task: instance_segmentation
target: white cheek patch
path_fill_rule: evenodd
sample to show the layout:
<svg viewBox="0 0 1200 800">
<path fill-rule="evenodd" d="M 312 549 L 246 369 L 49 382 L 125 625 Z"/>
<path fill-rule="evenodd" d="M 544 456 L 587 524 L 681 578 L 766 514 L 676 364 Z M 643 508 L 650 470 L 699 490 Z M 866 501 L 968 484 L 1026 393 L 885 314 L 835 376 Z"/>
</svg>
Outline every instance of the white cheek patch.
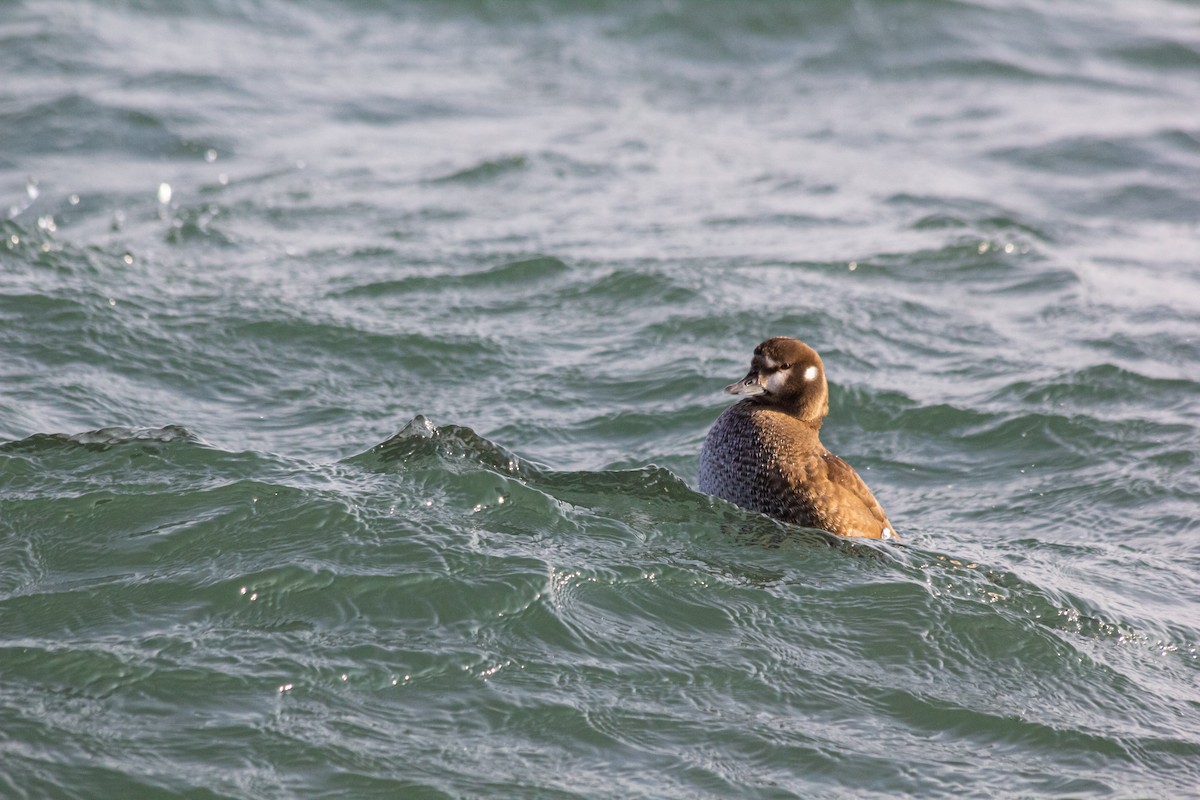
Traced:
<svg viewBox="0 0 1200 800">
<path fill-rule="evenodd" d="M 814 365 L 808 367 L 803 374 L 803 379 L 808 382 L 815 380 L 818 374 L 818 368 Z"/>
<path fill-rule="evenodd" d="M 787 383 L 791 370 L 779 370 L 771 373 L 767 378 L 765 385 L 767 392 L 774 394 L 779 394 Z"/>
</svg>

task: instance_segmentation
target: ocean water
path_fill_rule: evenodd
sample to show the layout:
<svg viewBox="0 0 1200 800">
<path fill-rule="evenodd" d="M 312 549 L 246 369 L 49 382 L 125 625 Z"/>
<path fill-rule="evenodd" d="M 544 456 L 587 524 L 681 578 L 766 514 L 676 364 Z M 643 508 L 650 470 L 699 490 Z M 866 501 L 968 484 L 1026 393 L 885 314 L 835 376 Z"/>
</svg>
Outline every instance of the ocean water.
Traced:
<svg viewBox="0 0 1200 800">
<path fill-rule="evenodd" d="M 221 0 L 185 3 L 0 1 L 0 797 L 487 798 L 1198 797 L 1200 789 L 1200 5 L 1182 0 L 944 0 L 579 2 L 459 0 L 423 3 Z M 799 336 L 822 352 L 832 386 L 824 440 L 867 478 L 904 540 L 898 545 L 841 541 L 745 512 L 695 491 L 698 448 L 758 341 L 773 335 Z"/>
</svg>

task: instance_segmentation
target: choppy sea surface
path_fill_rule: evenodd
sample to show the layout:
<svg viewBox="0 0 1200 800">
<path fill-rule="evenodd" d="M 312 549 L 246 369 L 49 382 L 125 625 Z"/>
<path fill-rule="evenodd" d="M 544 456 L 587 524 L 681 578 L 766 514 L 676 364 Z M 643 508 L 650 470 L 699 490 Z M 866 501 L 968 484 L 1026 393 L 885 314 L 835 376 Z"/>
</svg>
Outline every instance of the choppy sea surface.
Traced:
<svg viewBox="0 0 1200 800">
<path fill-rule="evenodd" d="M 180 2 L 0 1 L 0 797 L 459 798 L 1185 797 L 1200 794 L 1200 9 L 1184 0 L 942 0 L 407 3 L 235 0 Z M 796 335 L 822 352 L 833 389 L 823 440 L 867 478 L 904 540 L 899 545 L 844 542 L 745 512 L 695 491 L 698 448 L 759 340 Z"/>
</svg>

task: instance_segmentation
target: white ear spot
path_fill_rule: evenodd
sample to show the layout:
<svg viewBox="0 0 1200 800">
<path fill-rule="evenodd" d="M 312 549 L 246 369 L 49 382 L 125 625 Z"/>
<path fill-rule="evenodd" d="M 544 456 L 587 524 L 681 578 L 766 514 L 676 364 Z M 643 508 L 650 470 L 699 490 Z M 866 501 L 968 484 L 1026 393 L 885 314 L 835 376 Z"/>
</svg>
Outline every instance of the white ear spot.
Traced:
<svg viewBox="0 0 1200 800">
<path fill-rule="evenodd" d="M 818 372 L 818 368 L 814 365 L 808 367 L 805 371 L 803 375 L 804 380 L 810 382 L 814 380 L 817 376 Z"/>
</svg>

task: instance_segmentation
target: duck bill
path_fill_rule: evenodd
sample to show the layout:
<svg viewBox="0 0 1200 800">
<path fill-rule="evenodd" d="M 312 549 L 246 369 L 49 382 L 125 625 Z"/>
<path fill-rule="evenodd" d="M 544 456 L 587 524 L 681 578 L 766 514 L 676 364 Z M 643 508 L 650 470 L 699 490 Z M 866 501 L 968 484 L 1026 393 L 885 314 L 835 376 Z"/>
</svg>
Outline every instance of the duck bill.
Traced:
<svg viewBox="0 0 1200 800">
<path fill-rule="evenodd" d="M 725 391 L 730 394 L 746 397 L 754 397 L 764 394 L 766 390 L 762 383 L 760 374 L 756 371 L 752 370 L 741 380 L 725 387 Z"/>
</svg>

